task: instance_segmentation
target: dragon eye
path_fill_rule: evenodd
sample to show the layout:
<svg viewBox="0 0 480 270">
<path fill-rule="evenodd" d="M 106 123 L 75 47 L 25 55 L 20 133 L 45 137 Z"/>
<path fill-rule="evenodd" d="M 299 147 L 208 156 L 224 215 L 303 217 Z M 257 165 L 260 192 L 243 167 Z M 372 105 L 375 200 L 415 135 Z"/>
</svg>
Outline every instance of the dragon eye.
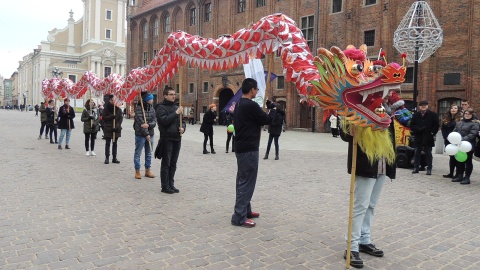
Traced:
<svg viewBox="0 0 480 270">
<path fill-rule="evenodd" d="M 361 73 L 363 70 L 363 65 L 359 64 L 355 64 L 351 66 L 351 73 L 356 75 Z"/>
<path fill-rule="evenodd" d="M 402 75 L 398 73 L 394 73 L 396 74 L 393 74 L 393 78 L 400 78 L 401 76 Z"/>
</svg>

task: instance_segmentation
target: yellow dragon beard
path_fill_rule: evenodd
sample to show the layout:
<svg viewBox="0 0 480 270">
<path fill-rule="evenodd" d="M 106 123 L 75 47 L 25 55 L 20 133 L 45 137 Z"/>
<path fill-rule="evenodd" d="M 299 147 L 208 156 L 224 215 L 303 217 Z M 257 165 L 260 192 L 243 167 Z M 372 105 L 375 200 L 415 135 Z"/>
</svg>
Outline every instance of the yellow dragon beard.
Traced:
<svg viewBox="0 0 480 270">
<path fill-rule="evenodd" d="M 383 130 L 379 131 L 379 130 L 372 131 L 371 127 L 364 127 L 354 126 L 354 133 L 357 140 L 358 145 L 361 149 L 367 156 L 370 163 L 374 164 L 373 163 L 383 158 L 391 165 L 395 163 L 395 159 L 396 155 L 394 149 L 391 139 L 391 135 L 388 129 Z M 345 133 L 350 134 L 350 126 L 347 121 L 342 121 L 341 125 L 342 129 Z"/>
</svg>

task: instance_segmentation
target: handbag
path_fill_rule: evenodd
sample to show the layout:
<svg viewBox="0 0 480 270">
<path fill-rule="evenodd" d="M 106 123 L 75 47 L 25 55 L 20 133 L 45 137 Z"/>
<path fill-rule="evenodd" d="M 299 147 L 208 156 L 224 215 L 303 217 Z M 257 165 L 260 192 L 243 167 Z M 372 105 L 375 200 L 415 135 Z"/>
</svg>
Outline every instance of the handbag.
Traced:
<svg viewBox="0 0 480 270">
<path fill-rule="evenodd" d="M 163 140 L 161 139 L 159 139 L 154 153 L 154 157 L 157 159 L 162 159 L 163 150 L 163 146 L 162 144 Z"/>
</svg>

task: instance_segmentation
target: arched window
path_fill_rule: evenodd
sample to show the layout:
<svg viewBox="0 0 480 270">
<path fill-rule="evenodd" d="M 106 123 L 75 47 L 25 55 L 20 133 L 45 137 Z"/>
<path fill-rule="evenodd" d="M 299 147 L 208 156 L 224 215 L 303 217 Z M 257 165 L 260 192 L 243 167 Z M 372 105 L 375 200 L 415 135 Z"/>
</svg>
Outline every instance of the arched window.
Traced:
<svg viewBox="0 0 480 270">
<path fill-rule="evenodd" d="M 159 22 L 158 18 L 155 18 L 153 24 L 153 35 L 154 37 L 158 37 L 159 31 Z"/>
<path fill-rule="evenodd" d="M 170 15 L 168 14 L 166 14 L 164 18 L 165 30 L 166 33 L 170 33 L 171 32 L 170 27 Z"/>
<path fill-rule="evenodd" d="M 145 23 L 143 25 L 143 39 L 148 39 L 148 25 L 149 24 Z"/>
</svg>

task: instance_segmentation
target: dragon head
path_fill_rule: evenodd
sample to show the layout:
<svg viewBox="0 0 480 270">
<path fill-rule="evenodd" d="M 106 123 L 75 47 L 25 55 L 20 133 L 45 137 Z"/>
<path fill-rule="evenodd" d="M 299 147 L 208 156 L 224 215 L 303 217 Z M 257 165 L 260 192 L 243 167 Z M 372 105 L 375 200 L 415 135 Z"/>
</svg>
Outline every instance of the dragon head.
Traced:
<svg viewBox="0 0 480 270">
<path fill-rule="evenodd" d="M 401 85 L 404 81 L 404 77 L 406 72 L 406 68 L 396 63 L 388 63 L 380 60 L 372 61 L 367 59 L 367 48 L 364 44 L 358 49 L 350 45 L 344 52 L 337 47 L 333 47 L 329 50 L 322 48 L 318 49 L 318 56 L 314 57 L 314 62 L 318 69 L 320 75 L 320 79 L 310 81 L 313 87 L 310 91 L 309 98 L 326 109 L 336 110 L 340 116 L 343 116 L 351 124 L 361 127 L 370 127 L 374 130 L 379 130 L 386 129 L 392 121 L 382 104 L 388 99 L 389 95 L 392 90 L 399 90 Z"/>
</svg>

